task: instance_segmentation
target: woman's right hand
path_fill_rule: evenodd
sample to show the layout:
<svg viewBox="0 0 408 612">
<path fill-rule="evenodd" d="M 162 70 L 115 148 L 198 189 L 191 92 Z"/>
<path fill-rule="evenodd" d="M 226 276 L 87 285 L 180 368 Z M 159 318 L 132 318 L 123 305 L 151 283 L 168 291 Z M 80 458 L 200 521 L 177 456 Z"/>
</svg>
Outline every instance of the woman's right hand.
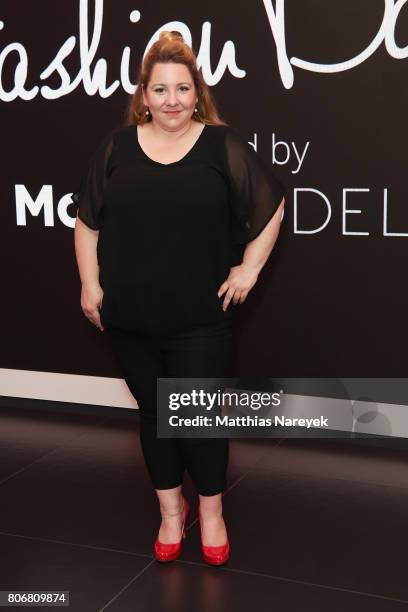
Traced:
<svg viewBox="0 0 408 612">
<path fill-rule="evenodd" d="M 82 285 L 81 296 L 81 307 L 84 314 L 88 319 L 92 323 L 102 331 L 105 330 L 101 323 L 100 316 L 100 312 L 99 308 L 101 307 L 104 292 L 99 283 L 92 285 Z"/>
</svg>

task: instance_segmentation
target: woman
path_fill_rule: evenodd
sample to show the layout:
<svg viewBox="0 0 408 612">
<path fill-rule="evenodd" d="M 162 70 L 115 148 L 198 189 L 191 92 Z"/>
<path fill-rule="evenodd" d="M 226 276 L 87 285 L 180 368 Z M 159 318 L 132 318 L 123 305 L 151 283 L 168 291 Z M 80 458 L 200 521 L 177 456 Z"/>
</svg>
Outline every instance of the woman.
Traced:
<svg viewBox="0 0 408 612">
<path fill-rule="evenodd" d="M 196 57 L 179 32 L 162 32 L 142 61 L 138 86 L 129 103 L 126 126 L 113 130 L 98 147 L 73 199 L 78 208 L 75 236 L 76 255 L 82 284 L 81 306 L 86 317 L 101 330 L 106 330 L 128 386 L 139 405 L 141 446 L 148 471 L 160 503 L 162 521 L 154 546 L 155 558 L 163 562 L 179 557 L 190 505 L 181 493 L 183 474 L 187 468 L 198 492 L 202 551 L 205 562 L 219 566 L 229 559 L 230 549 L 222 509 L 222 495 L 225 489 L 228 458 L 228 438 L 157 438 L 156 383 L 158 377 L 204 377 L 233 376 L 232 316 L 237 306 L 245 301 L 272 249 L 278 235 L 284 202 L 284 187 L 271 173 L 268 167 L 243 138 L 220 119 L 209 90 L 196 66 Z"/>
</svg>

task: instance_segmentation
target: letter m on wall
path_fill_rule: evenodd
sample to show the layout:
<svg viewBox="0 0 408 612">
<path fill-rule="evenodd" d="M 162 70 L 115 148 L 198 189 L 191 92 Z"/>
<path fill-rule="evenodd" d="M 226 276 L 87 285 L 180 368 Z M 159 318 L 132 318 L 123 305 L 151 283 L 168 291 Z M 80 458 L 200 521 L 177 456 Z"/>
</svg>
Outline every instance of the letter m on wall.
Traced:
<svg viewBox="0 0 408 612">
<path fill-rule="evenodd" d="M 44 210 L 44 226 L 54 226 L 53 194 L 52 185 L 44 185 L 35 199 L 33 199 L 24 184 L 15 184 L 16 215 L 17 221 L 17 225 L 22 226 L 27 225 L 26 216 L 26 212 L 27 208 L 31 216 L 38 216 L 43 208 Z"/>
</svg>

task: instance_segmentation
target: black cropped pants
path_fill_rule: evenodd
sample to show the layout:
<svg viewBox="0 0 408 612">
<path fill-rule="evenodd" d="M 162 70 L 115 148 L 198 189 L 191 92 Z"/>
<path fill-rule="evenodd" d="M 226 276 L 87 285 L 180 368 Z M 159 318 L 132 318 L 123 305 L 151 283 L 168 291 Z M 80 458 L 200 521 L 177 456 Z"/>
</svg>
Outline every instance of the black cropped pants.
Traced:
<svg viewBox="0 0 408 612">
<path fill-rule="evenodd" d="M 223 492 L 227 484 L 226 475 L 229 451 L 229 438 L 157 438 L 157 378 L 162 377 L 233 377 L 233 344 L 232 321 L 228 319 L 219 323 L 193 327 L 168 334 L 147 334 L 127 331 L 109 326 L 105 327 L 115 356 L 123 372 L 124 378 L 139 407 L 140 421 L 140 441 L 145 462 L 153 485 L 155 489 L 167 489 L 176 487 L 182 484 L 184 471 L 187 470 L 199 494 L 209 496 Z"/>
</svg>

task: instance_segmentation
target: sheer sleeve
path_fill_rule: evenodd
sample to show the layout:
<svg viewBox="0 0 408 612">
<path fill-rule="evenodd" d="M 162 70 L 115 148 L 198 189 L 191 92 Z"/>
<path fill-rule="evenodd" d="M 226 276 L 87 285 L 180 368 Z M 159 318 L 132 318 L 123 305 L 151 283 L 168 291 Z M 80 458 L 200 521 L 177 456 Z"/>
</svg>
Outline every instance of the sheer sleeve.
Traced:
<svg viewBox="0 0 408 612">
<path fill-rule="evenodd" d="M 90 159 L 87 171 L 82 175 L 78 189 L 72 195 L 72 200 L 77 209 L 78 216 L 89 228 L 97 230 L 103 226 L 103 206 L 102 197 L 108 173 L 108 169 L 109 161 L 113 146 L 113 137 L 114 131 L 112 131 L 103 140 L 93 154 Z"/>
<path fill-rule="evenodd" d="M 268 165 L 234 128 L 227 127 L 225 143 L 225 157 L 230 186 L 230 198 L 232 213 L 232 245 L 242 245 L 254 239 L 261 232 L 277 210 L 286 191 L 286 187 L 272 172 Z"/>
</svg>

